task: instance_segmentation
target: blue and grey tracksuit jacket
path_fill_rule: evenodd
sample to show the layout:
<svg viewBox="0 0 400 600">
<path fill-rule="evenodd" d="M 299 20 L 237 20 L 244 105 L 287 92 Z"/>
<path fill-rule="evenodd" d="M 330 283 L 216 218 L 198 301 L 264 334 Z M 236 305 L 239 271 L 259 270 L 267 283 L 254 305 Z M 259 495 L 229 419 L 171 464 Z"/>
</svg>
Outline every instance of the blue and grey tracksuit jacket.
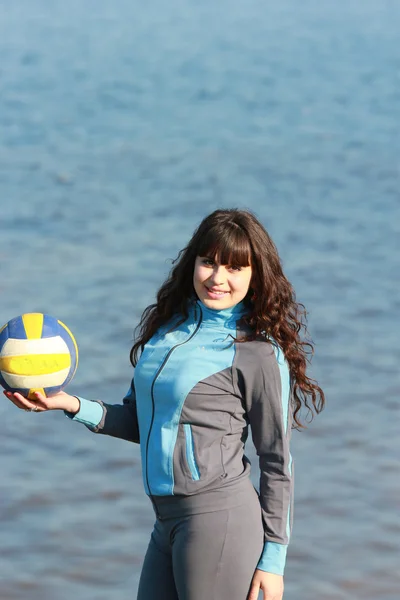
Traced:
<svg viewBox="0 0 400 600">
<path fill-rule="evenodd" d="M 168 496 L 190 496 L 222 488 L 249 476 L 249 462 L 243 454 L 249 424 L 260 465 L 260 500 L 265 536 L 264 549 L 257 568 L 274 573 L 283 574 L 292 521 L 293 469 L 289 447 L 292 419 L 289 370 L 282 351 L 275 343 L 264 341 L 240 342 L 240 320 L 244 313 L 243 303 L 220 311 L 209 309 L 198 301 L 190 308 L 188 320 L 176 327 L 171 323 L 161 328 L 146 345 L 137 364 L 130 389 L 120 406 L 80 398 L 81 408 L 72 419 L 83 423 L 93 431 L 140 443 L 144 486 L 157 510 L 157 498 Z"/>
</svg>

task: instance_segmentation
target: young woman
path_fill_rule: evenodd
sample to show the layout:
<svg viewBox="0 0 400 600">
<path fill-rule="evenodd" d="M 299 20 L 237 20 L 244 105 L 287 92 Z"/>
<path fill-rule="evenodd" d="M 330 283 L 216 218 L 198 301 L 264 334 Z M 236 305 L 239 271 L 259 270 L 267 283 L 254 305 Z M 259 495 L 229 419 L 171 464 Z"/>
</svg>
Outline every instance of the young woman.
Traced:
<svg viewBox="0 0 400 600">
<path fill-rule="evenodd" d="M 324 391 L 305 373 L 312 344 L 302 339 L 305 312 L 295 299 L 293 288 L 283 273 L 276 247 L 260 222 L 251 212 L 232 209 L 216 211 L 204 219 L 176 260 L 169 276 L 157 293 L 157 302 L 144 310 L 131 354 L 135 377 L 122 404 L 114 405 L 79 398 L 62 392 L 48 399 L 38 393 L 36 400 L 30 401 L 18 394 L 5 394 L 21 409 L 39 411 L 62 408 L 72 420 L 85 424 L 92 431 L 140 443 L 144 486 L 154 508 L 156 521 L 145 558 L 139 585 L 138 600 L 256 600 L 261 589 L 266 600 L 281 600 L 283 593 L 283 575 L 292 522 L 293 464 L 289 449 L 291 428 L 302 427 L 299 411 L 304 406 L 313 415 L 323 409 Z M 243 452 L 249 427 L 260 464 L 260 488 L 258 494 L 249 480 L 250 464 Z"/>
</svg>

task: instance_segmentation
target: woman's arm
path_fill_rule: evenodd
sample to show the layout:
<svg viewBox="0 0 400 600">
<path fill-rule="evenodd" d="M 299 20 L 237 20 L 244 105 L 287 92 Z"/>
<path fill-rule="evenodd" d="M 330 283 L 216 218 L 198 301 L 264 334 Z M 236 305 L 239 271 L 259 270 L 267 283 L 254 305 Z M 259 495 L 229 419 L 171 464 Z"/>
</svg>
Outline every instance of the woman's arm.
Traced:
<svg viewBox="0 0 400 600">
<path fill-rule="evenodd" d="M 87 426 L 91 431 L 137 443 L 139 443 L 139 431 L 136 404 L 136 397 L 133 379 L 130 388 L 123 400 L 123 404 L 108 404 L 98 400 L 89 400 L 78 397 L 80 404 L 79 411 L 75 414 L 65 411 L 66 416 Z"/>
<path fill-rule="evenodd" d="M 260 489 L 259 498 L 261 506 L 265 540 L 263 552 L 257 567 L 256 576 L 259 571 L 279 576 L 283 576 L 286 559 L 286 554 L 292 527 L 293 469 L 289 447 L 292 418 L 289 368 L 281 350 L 266 342 L 256 342 L 251 356 L 250 367 L 242 372 L 245 404 L 255 448 L 259 457 L 260 471 Z"/>
<path fill-rule="evenodd" d="M 98 400 L 89 400 L 62 392 L 48 398 L 36 391 L 34 399 L 28 399 L 17 393 L 3 392 L 18 408 L 30 411 L 41 412 L 52 410 L 63 410 L 67 417 L 74 421 L 80 422 L 93 432 L 108 435 L 133 442 L 139 443 L 139 432 L 134 384 L 133 380 L 122 404 L 111 405 Z"/>
</svg>

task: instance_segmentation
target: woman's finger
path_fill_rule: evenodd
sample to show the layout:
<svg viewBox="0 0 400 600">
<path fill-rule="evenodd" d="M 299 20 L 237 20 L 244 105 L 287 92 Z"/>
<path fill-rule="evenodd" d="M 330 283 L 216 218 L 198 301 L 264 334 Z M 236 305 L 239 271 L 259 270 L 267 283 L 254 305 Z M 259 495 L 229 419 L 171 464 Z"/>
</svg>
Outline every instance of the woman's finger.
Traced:
<svg viewBox="0 0 400 600">
<path fill-rule="evenodd" d="M 11 392 L 3 391 L 4 395 L 14 404 L 19 408 L 23 409 L 26 408 L 17 398 L 14 398 L 13 394 L 9 393 Z"/>
<path fill-rule="evenodd" d="M 260 585 L 255 582 L 253 582 L 249 593 L 247 599 L 248 600 L 257 600 L 259 595 L 260 587 Z"/>
<path fill-rule="evenodd" d="M 51 403 L 50 405 L 51 399 L 46 397 L 46 396 L 39 392 L 34 392 L 35 399 L 31 400 L 39 406 L 47 410 L 51 410 L 49 409 L 52 408 Z"/>
<path fill-rule="evenodd" d="M 29 407 L 32 408 L 37 406 L 37 407 L 45 409 L 47 408 L 46 403 L 46 397 L 42 395 L 38 392 L 34 392 L 35 398 L 26 398 L 19 393 L 17 391 L 14 395 L 19 401 L 24 403 L 24 404 L 28 403 Z"/>
<path fill-rule="evenodd" d="M 24 410 L 36 412 L 41 412 L 47 409 L 40 405 L 40 403 L 35 401 L 31 401 L 26 398 L 19 393 L 12 393 L 8 391 L 4 391 L 5 396 L 19 408 Z"/>
</svg>

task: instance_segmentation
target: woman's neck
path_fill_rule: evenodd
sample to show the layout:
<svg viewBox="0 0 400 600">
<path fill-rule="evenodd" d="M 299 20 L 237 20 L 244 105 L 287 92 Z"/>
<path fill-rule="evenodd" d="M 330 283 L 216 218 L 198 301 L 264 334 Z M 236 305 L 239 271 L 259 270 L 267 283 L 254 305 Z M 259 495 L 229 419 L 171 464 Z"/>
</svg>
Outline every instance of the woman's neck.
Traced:
<svg viewBox="0 0 400 600">
<path fill-rule="evenodd" d="M 214 325 L 225 324 L 231 321 L 235 322 L 248 312 L 243 302 L 241 302 L 231 307 L 220 309 L 213 309 L 207 306 L 198 299 L 197 298 L 196 304 L 200 307 L 202 315 L 202 322 L 205 324 L 210 324 Z"/>
</svg>

